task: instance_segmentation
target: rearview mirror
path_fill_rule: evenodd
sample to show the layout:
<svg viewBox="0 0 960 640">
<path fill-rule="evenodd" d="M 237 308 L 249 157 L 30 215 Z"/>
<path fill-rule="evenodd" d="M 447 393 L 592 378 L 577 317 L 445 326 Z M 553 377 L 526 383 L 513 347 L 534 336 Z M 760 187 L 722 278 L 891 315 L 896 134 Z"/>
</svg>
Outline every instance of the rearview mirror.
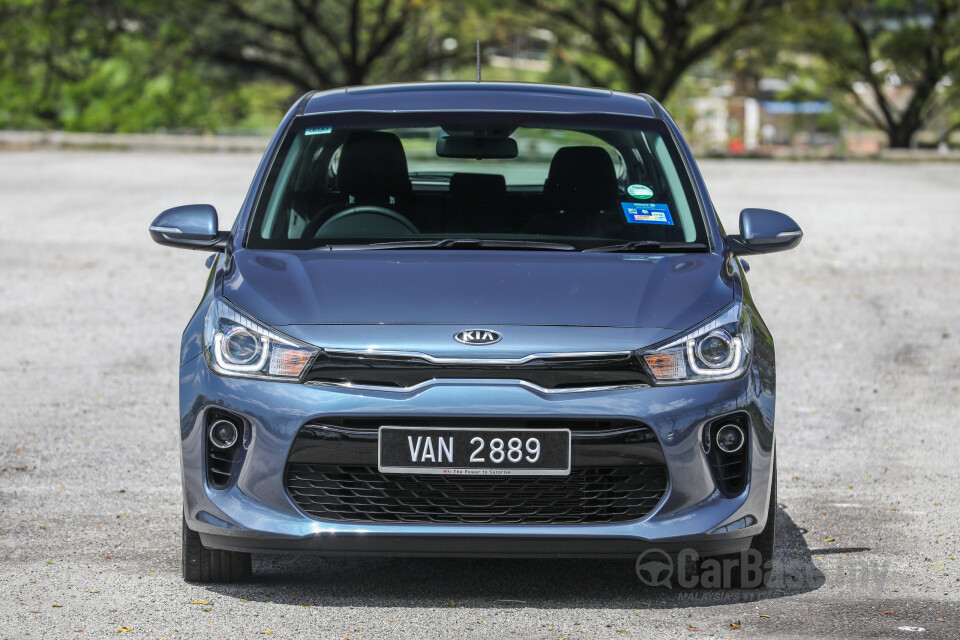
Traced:
<svg viewBox="0 0 960 640">
<path fill-rule="evenodd" d="M 214 207 L 207 204 L 198 204 L 175 207 L 164 211 L 150 224 L 149 231 L 154 241 L 161 245 L 192 249 L 220 252 L 226 250 L 226 242 L 229 232 L 218 231 L 218 216 Z"/>
<path fill-rule="evenodd" d="M 496 138 L 465 136 L 442 136 L 437 140 L 436 151 L 437 156 L 447 158 L 503 159 L 518 157 L 518 147 L 516 141 L 512 138 Z"/>
<path fill-rule="evenodd" d="M 741 211 L 739 223 L 741 234 L 727 236 L 725 240 L 727 250 L 735 254 L 771 253 L 791 249 L 798 246 L 804 234 L 795 221 L 787 215 L 773 210 L 748 208 Z"/>
</svg>

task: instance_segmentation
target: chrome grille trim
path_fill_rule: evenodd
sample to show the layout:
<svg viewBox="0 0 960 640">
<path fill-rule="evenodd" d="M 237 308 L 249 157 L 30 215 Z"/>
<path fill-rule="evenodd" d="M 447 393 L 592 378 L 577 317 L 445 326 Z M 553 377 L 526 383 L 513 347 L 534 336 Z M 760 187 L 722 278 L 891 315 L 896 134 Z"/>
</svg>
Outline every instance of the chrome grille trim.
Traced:
<svg viewBox="0 0 960 640">
<path fill-rule="evenodd" d="M 431 364 L 494 365 L 512 365 L 523 364 L 537 360 L 566 359 L 605 357 L 630 357 L 635 351 L 560 352 L 538 353 L 516 358 L 460 358 L 436 357 L 420 352 L 414 352 L 370 349 L 333 349 L 325 348 L 323 352 L 333 355 L 406 358 L 419 359 Z"/>
<path fill-rule="evenodd" d="M 381 386 L 319 381 L 308 381 L 303 384 L 314 386 L 364 391 L 403 393 L 413 393 L 430 387 L 445 385 L 478 386 L 492 385 L 505 386 L 519 386 L 538 393 L 554 395 L 561 394 L 595 392 L 649 388 L 648 384 L 639 384 L 604 386 L 596 386 L 577 388 L 548 389 L 524 380 L 498 379 L 433 379 L 408 387 Z"/>
</svg>

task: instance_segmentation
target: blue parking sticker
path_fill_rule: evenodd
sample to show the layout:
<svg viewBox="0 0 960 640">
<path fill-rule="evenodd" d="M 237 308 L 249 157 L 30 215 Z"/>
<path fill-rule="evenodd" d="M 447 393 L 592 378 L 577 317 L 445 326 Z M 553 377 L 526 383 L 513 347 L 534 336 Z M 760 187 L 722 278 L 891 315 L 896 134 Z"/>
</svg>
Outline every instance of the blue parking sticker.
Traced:
<svg viewBox="0 0 960 640">
<path fill-rule="evenodd" d="M 668 205 L 663 203 L 632 203 L 622 202 L 621 206 L 626 217 L 628 223 L 658 224 L 663 225 L 674 225 Z"/>
<path fill-rule="evenodd" d="M 332 132 L 332 127 L 327 126 L 325 127 L 321 127 L 309 128 L 305 130 L 304 135 L 313 135 L 326 134 Z"/>
</svg>

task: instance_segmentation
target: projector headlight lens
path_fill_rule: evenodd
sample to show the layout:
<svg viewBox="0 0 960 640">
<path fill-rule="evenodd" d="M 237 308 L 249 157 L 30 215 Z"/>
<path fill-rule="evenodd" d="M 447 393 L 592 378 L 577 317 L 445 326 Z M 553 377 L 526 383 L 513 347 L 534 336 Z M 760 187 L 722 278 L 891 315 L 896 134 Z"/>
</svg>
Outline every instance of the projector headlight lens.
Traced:
<svg viewBox="0 0 960 640">
<path fill-rule="evenodd" d="M 225 360 L 234 365 L 247 365 L 255 361 L 262 350 L 262 344 L 257 335 L 243 327 L 237 326 L 231 326 L 223 333 L 221 346 L 221 350 Z"/>
<path fill-rule="evenodd" d="M 706 365 L 713 368 L 721 368 L 728 365 L 734 354 L 734 346 L 732 338 L 723 330 L 717 330 L 697 341 L 695 351 L 696 356 Z"/>
</svg>

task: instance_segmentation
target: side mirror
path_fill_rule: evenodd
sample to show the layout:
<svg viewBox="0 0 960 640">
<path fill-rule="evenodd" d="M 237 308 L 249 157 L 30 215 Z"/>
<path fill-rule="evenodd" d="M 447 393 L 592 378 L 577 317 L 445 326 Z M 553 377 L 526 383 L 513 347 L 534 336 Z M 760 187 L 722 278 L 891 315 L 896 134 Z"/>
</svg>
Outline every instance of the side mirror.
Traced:
<svg viewBox="0 0 960 640">
<path fill-rule="evenodd" d="M 226 249 L 229 232 L 218 230 L 218 217 L 215 209 L 212 205 L 201 204 L 176 207 L 164 211 L 150 224 L 149 231 L 154 241 L 161 245 L 200 250 L 222 252 Z"/>
<path fill-rule="evenodd" d="M 787 250 L 796 247 L 802 240 L 803 232 L 794 220 L 782 213 L 773 210 L 748 208 L 741 211 L 739 223 L 741 233 L 737 235 L 728 235 L 725 240 L 726 249 L 735 254 L 746 254 L 769 253 Z"/>
</svg>

